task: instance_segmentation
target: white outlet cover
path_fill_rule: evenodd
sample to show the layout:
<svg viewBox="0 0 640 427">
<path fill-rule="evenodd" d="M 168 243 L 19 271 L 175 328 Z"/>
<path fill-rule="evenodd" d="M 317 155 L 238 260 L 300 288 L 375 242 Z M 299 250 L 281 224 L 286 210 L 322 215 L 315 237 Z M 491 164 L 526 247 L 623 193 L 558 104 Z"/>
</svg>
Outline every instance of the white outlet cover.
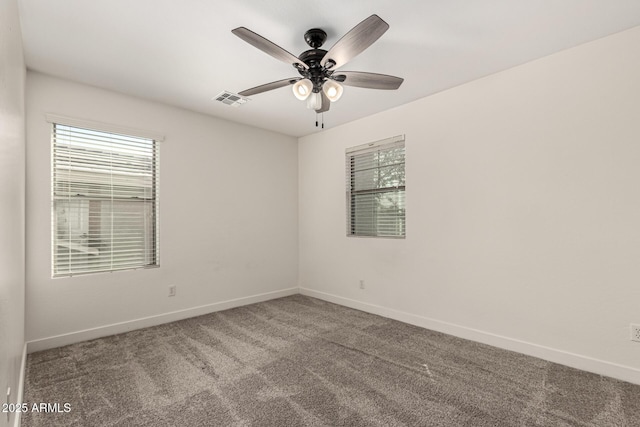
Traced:
<svg viewBox="0 0 640 427">
<path fill-rule="evenodd" d="M 640 342 L 640 325 L 636 324 L 631 324 L 631 340 L 634 341 Z"/>
</svg>

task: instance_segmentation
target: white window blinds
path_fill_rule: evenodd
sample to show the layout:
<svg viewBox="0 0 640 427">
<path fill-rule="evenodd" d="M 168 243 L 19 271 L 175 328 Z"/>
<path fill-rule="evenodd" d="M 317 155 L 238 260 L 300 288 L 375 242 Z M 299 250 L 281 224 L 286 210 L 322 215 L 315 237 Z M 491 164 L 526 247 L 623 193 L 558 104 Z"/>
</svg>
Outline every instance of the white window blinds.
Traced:
<svg viewBox="0 0 640 427">
<path fill-rule="evenodd" d="M 117 134 L 54 123 L 52 137 L 52 268 L 54 277 L 155 266 L 158 266 L 158 143 L 153 139 Z"/>
<path fill-rule="evenodd" d="M 347 230 L 347 236 L 405 237 L 405 155 L 404 136 L 398 136 L 384 140 L 351 148 L 346 150 Z"/>
</svg>

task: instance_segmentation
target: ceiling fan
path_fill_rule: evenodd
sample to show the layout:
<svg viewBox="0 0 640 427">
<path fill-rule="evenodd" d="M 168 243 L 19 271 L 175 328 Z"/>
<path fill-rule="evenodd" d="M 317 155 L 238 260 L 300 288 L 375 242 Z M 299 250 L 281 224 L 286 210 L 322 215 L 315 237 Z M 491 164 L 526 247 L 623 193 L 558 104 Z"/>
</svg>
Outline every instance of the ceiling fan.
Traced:
<svg viewBox="0 0 640 427">
<path fill-rule="evenodd" d="M 249 96 L 291 85 L 296 98 L 307 101 L 307 108 L 314 110 L 318 113 L 328 111 L 331 103 L 337 101 L 343 93 L 342 85 L 374 89 L 393 90 L 398 89 L 403 82 L 403 78 L 388 75 L 355 71 L 335 71 L 370 46 L 387 31 L 389 25 L 378 16 L 374 14 L 362 21 L 348 32 L 327 51 L 320 48 L 328 37 L 324 30 L 317 28 L 309 29 L 304 36 L 305 41 L 312 48 L 302 53 L 297 57 L 258 34 L 244 27 L 235 28 L 232 33 L 248 43 L 279 60 L 292 65 L 299 73 L 301 77 L 293 77 L 268 83 L 240 92 L 240 96 Z"/>
</svg>

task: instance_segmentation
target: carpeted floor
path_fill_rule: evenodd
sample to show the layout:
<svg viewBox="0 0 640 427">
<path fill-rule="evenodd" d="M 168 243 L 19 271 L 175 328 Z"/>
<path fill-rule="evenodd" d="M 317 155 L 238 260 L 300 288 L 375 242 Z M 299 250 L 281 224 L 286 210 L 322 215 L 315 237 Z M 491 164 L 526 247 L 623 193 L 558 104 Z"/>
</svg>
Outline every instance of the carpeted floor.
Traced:
<svg viewBox="0 0 640 427">
<path fill-rule="evenodd" d="M 30 412 L 23 414 L 23 426 L 151 426 L 462 426 L 640 426 L 640 386 L 622 382 L 390 320 L 304 296 L 297 295 L 32 354 L 28 356 L 25 400 L 29 405 L 40 402 L 51 403 L 70 404 L 70 413 Z"/>
</svg>

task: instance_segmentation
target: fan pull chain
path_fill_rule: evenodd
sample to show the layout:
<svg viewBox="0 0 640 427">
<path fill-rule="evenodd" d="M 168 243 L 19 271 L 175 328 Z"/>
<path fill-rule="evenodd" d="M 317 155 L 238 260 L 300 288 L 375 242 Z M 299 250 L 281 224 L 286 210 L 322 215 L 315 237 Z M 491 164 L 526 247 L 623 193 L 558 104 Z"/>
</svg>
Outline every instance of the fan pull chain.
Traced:
<svg viewBox="0 0 640 427">
<path fill-rule="evenodd" d="M 321 124 L 321 128 L 324 129 L 324 113 L 320 113 L 321 115 L 321 122 L 319 122 L 318 118 L 318 114 L 316 111 L 316 119 L 315 126 L 318 127 L 319 127 L 319 123 Z"/>
</svg>

